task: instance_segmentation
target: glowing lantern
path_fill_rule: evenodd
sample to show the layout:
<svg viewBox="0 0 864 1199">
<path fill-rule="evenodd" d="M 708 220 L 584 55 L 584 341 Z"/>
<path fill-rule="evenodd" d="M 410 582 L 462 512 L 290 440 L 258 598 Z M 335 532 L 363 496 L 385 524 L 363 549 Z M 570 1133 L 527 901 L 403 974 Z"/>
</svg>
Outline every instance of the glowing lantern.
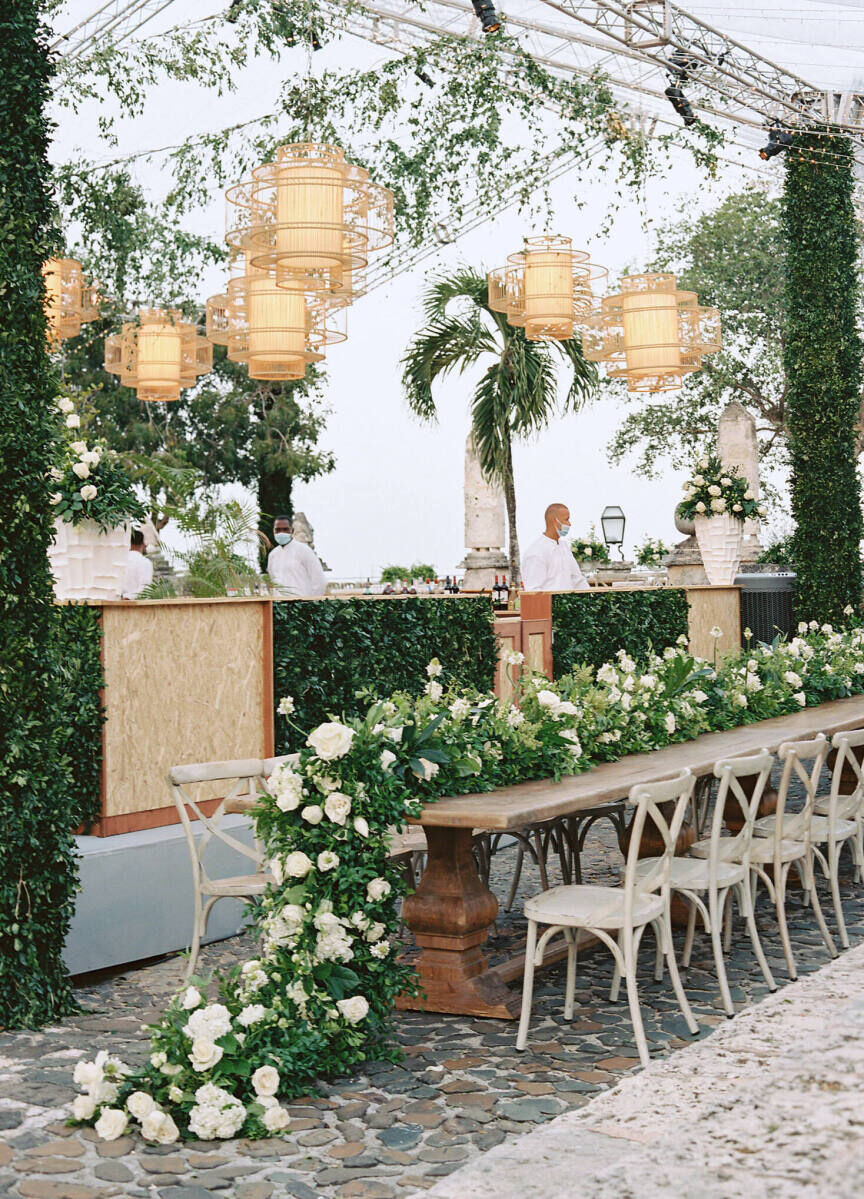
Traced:
<svg viewBox="0 0 864 1199">
<path fill-rule="evenodd" d="M 589 313 L 593 303 L 592 291 L 594 280 L 607 276 L 606 268 L 591 263 L 587 252 L 573 249 L 570 237 L 550 236 L 526 238 L 524 250 L 509 256 L 507 265 L 488 274 L 489 305 L 492 309 L 506 314 L 508 323 L 516 327 L 524 327 L 527 340 L 568 340 L 574 336 L 575 329 Z"/>
<path fill-rule="evenodd" d="M 48 340 L 53 344 L 80 334 L 82 324 L 96 319 L 98 315 L 97 297 L 92 286 L 85 283 L 80 262 L 70 258 L 57 259 L 52 257 L 44 263 L 42 269 L 45 291 L 44 305 L 48 326 Z"/>
<path fill-rule="evenodd" d="M 208 372 L 212 366 L 212 347 L 207 340 L 199 335 L 195 325 L 182 321 L 180 311 L 157 309 L 142 309 L 137 322 L 124 322 L 121 333 L 105 339 L 105 369 L 119 375 L 121 383 L 135 389 L 139 399 L 150 402 L 179 400 L 181 389 L 193 386 L 200 375 Z"/>
<path fill-rule="evenodd" d="M 624 277 L 621 292 L 604 298 L 589 319 L 583 337 L 583 349 L 587 360 L 605 363 L 609 378 L 625 377 L 631 392 L 654 392 L 681 388 L 685 375 L 701 369 L 703 355 L 718 351 L 721 345 L 720 320 L 718 310 L 700 307 L 696 293 L 677 290 L 676 276 L 668 273 L 646 274 Z"/>
</svg>

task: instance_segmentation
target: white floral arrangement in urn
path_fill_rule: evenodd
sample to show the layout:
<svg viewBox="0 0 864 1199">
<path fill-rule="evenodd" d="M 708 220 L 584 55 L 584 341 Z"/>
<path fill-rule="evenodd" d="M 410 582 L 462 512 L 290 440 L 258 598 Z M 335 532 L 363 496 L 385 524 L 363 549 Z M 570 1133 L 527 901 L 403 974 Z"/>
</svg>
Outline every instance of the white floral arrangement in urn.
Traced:
<svg viewBox="0 0 864 1199">
<path fill-rule="evenodd" d="M 732 584 L 740 563 L 744 522 L 748 518 L 758 518 L 766 515 L 766 509 L 758 500 L 748 481 L 733 467 L 726 466 L 715 453 L 707 453 L 700 458 L 692 475 L 684 484 L 684 497 L 677 509 L 677 516 L 693 520 L 698 544 L 709 583 L 716 585 Z"/>
<path fill-rule="evenodd" d="M 81 419 L 74 402 L 69 397 L 62 397 L 56 402 L 63 419 L 64 436 L 61 443 L 61 451 L 57 461 L 48 471 L 49 484 L 52 489 L 50 499 L 56 517 L 73 525 L 88 521 L 94 522 L 103 531 L 146 516 L 144 507 L 135 494 L 134 483 L 122 465 L 116 453 L 108 448 L 102 440 L 85 439 L 81 432 Z"/>
</svg>

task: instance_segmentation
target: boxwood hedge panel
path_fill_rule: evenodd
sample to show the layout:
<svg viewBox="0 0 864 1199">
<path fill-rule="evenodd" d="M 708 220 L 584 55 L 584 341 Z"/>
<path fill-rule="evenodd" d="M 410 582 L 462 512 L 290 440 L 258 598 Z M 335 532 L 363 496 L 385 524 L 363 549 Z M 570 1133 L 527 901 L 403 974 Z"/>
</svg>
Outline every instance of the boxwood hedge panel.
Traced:
<svg viewBox="0 0 864 1199">
<path fill-rule="evenodd" d="M 583 663 L 597 667 L 610 660 L 622 648 L 632 656 L 641 657 L 652 648 L 658 651 L 674 643 L 678 636 L 688 632 L 688 602 L 684 590 L 664 589 L 640 591 L 604 591 L 553 595 L 552 603 L 554 676 L 558 677 Z"/>
<path fill-rule="evenodd" d="M 100 780 L 102 761 L 101 729 L 105 718 L 100 695 L 104 682 L 101 660 L 101 630 L 100 609 L 86 605 L 70 604 L 59 608 L 55 630 L 58 666 L 62 682 L 61 690 L 63 719 L 64 749 L 72 770 L 72 792 L 70 796 L 70 821 L 73 828 L 81 824 L 86 832 L 100 817 Z"/>
<path fill-rule="evenodd" d="M 447 676 L 466 685 L 488 690 L 492 688 L 498 653 L 489 598 L 410 598 L 388 600 L 360 599 L 312 601 L 294 600 L 274 603 L 274 683 L 276 700 L 290 694 L 296 703 L 294 721 L 300 728 L 312 728 L 332 713 L 356 714 L 368 706 L 357 696 L 364 688 L 383 697 L 401 688 L 417 695 L 428 680 L 424 669 L 431 657 L 439 657 Z M 284 721 L 277 719 L 277 753 L 296 748 Z"/>
</svg>

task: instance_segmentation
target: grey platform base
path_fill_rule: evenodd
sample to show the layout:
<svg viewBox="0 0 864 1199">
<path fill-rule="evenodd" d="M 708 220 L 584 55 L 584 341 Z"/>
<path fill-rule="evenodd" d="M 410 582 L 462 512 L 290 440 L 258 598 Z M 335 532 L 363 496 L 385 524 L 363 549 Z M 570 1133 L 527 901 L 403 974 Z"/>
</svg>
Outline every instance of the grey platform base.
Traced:
<svg viewBox="0 0 864 1199">
<path fill-rule="evenodd" d="M 102 838 L 83 836 L 77 838 L 81 887 L 64 953 L 65 964 L 73 975 L 119 965 L 189 947 L 193 918 L 193 896 L 189 852 L 182 826 L 172 826 Z M 207 942 L 236 934 L 243 925 L 243 901 L 225 899 L 216 904 L 209 919 Z M 205 863 L 211 878 L 250 873 L 251 862 L 228 846 L 210 842 Z M 245 817 L 227 817 L 222 825 L 241 841 L 252 845 L 251 824 Z"/>
</svg>

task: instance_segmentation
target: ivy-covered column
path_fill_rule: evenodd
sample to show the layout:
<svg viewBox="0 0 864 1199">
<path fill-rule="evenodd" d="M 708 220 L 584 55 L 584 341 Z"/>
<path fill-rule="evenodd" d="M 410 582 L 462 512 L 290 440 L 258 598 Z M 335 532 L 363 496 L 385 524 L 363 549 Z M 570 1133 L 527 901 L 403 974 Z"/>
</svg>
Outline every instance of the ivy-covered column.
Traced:
<svg viewBox="0 0 864 1199">
<path fill-rule="evenodd" d="M 797 613 L 799 618 L 840 623 L 845 605 L 859 605 L 861 597 L 860 541 L 862 537 L 862 513 L 855 436 L 860 409 L 862 381 L 862 344 L 856 328 L 858 294 L 856 225 L 852 199 L 853 180 L 851 146 L 846 138 L 802 132 L 786 155 L 786 179 L 783 214 L 786 243 L 786 332 L 783 361 L 789 382 L 787 398 L 791 471 L 792 515 L 795 521 L 794 556 L 797 569 Z"/>
<path fill-rule="evenodd" d="M 56 614 L 46 555 L 51 529 L 47 468 L 51 463 L 56 424 L 55 385 L 47 352 L 41 267 L 50 250 L 53 229 L 47 157 L 48 127 L 44 112 L 51 75 L 39 0 L 6 0 L 0 7 L 0 256 L 0 1027 L 37 1026 L 64 1014 L 72 1005 L 71 991 L 61 956 L 75 889 L 70 770 L 63 750 L 61 661 L 57 659 Z"/>
</svg>

